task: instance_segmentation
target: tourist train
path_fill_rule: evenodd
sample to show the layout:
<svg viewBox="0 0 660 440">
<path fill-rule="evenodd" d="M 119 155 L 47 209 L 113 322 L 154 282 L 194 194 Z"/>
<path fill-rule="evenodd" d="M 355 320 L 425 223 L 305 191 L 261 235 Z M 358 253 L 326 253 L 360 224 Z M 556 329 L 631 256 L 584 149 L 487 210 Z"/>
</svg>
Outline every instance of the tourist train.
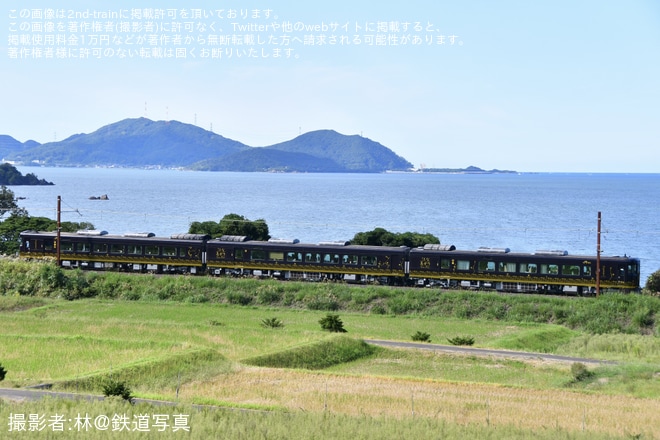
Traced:
<svg viewBox="0 0 660 440">
<path fill-rule="evenodd" d="M 98 270 L 114 270 L 163 274 L 195 274 L 268 277 L 286 280 L 330 281 L 488 290 L 511 292 L 549 293 L 585 295 L 594 294 L 598 288 L 630 291 L 639 290 L 640 272 L 640 259 L 623 256 L 584 256 L 570 255 L 565 251 L 537 251 L 533 253 L 512 252 L 507 248 L 481 248 L 471 251 L 459 250 L 454 246 L 431 244 L 416 248 L 354 245 L 344 241 L 307 244 L 294 240 L 273 239 L 266 241 L 256 241 L 244 236 L 225 236 L 218 238 L 197 234 L 180 234 L 160 238 L 151 233 L 112 235 L 104 231 L 81 231 L 77 233 L 25 231 L 21 233 L 20 255 L 24 257 L 56 260 L 64 267 Z"/>
</svg>

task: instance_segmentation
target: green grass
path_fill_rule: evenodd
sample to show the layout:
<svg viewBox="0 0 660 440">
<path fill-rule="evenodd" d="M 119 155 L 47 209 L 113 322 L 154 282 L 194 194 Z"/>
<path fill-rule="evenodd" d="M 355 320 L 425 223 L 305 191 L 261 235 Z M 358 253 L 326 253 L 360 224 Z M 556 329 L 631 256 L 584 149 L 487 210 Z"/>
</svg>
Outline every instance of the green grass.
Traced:
<svg viewBox="0 0 660 440">
<path fill-rule="evenodd" d="M 301 368 L 313 370 L 326 368 L 350 362 L 373 355 L 377 350 L 377 348 L 362 341 L 344 336 L 340 336 L 307 345 L 243 360 L 244 364 L 274 368 Z"/>
<path fill-rule="evenodd" d="M 0 344 L 2 351 L 0 362 L 9 371 L 3 387 L 51 382 L 59 389 L 100 394 L 102 382 L 109 377 L 126 382 L 137 397 L 175 400 L 179 387 L 190 391 L 185 402 L 224 407 L 276 411 L 255 423 L 222 409 L 209 413 L 188 408 L 195 426 L 194 436 L 216 436 L 214 424 L 235 423 L 230 438 L 255 438 L 246 434 L 255 429 L 266 438 L 284 438 L 283 425 L 290 426 L 290 438 L 310 438 L 301 434 L 304 424 L 313 424 L 313 438 L 342 438 L 348 435 L 371 439 L 372 431 L 381 435 L 377 438 L 424 437 L 430 432 L 446 433 L 443 438 L 529 438 L 532 432 L 513 427 L 466 426 L 450 418 L 474 412 L 487 413 L 487 405 L 480 401 L 475 408 L 458 409 L 449 419 L 405 418 L 399 424 L 377 417 L 359 417 L 331 414 L 283 413 L 286 401 L 232 400 L 217 389 L 219 383 L 234 378 L 240 386 L 254 387 L 253 379 L 260 375 L 240 375 L 245 368 L 323 368 L 322 375 L 336 375 L 340 378 L 365 377 L 412 380 L 422 388 L 425 381 L 487 384 L 516 389 L 570 391 L 660 399 L 658 337 L 627 334 L 592 335 L 556 325 L 541 323 L 518 323 L 485 319 L 439 318 L 422 314 L 404 316 L 338 312 L 348 332 L 341 336 L 327 334 L 318 323 L 328 311 L 252 305 L 246 306 L 210 302 L 138 301 L 87 299 L 72 301 L 4 296 L 0 298 Z M 568 364 L 440 354 L 428 351 L 386 349 L 369 346 L 359 340 L 368 338 L 407 341 L 419 330 L 429 334 L 433 341 L 440 343 L 459 334 L 475 338 L 475 346 L 525 350 L 622 360 L 621 366 L 588 367 L 593 374 L 586 380 L 575 384 Z M 22 410 L 46 413 L 88 411 L 87 404 L 45 402 L 41 404 L 0 404 L 0 418 L 7 421 L 8 413 Z M 533 434 L 537 438 L 580 438 L 581 432 L 563 432 L 558 425 Z M 285 326 L 276 330 L 262 327 L 263 320 L 276 316 Z M 351 405 L 353 398 L 337 396 L 332 404 Z M 108 406 L 91 406 L 99 411 L 113 411 L 118 402 L 108 402 Z M 588 429 L 583 438 L 608 438 Z M 217 390 L 207 395 L 202 391 L 214 386 Z M 269 284 L 265 284 L 268 296 L 274 294 Z M 342 426 L 326 426 L 329 419 Z"/>
<path fill-rule="evenodd" d="M 286 327 L 275 332 L 260 326 L 263 320 L 273 315 L 274 310 L 270 308 L 250 308 L 213 304 L 192 304 L 116 301 L 82 300 L 78 301 L 52 301 L 44 306 L 16 312 L 3 312 L 0 339 L 4 348 L 3 364 L 13 372 L 10 380 L 21 385 L 69 379 L 89 374 L 105 374 L 136 362 L 154 361 L 171 355 L 204 349 L 216 350 L 229 360 L 236 361 L 320 341 L 327 336 L 318 323 L 324 312 L 283 309 L 275 311 Z M 488 321 L 439 320 L 426 317 L 401 317 L 346 314 L 340 315 L 351 338 L 370 338 L 408 341 L 415 330 L 422 329 L 440 341 L 458 334 L 469 334 L 476 338 L 476 346 L 488 346 L 504 336 L 532 328 L 541 328 L 538 324 L 514 326 Z"/>
<path fill-rule="evenodd" d="M 232 306 L 221 304 L 208 304 L 87 300 L 76 301 L 44 300 L 45 305 L 29 309 L 4 307 L 13 298 L 0 297 L 2 328 L 0 339 L 3 349 L 1 363 L 9 372 L 3 386 L 21 386 L 55 382 L 59 388 L 92 390 L 109 374 L 127 381 L 138 395 L 172 395 L 177 385 L 219 374 L 229 374 L 245 359 L 261 359 L 259 365 L 312 368 L 330 367 L 331 371 L 455 381 L 469 381 L 538 388 L 562 388 L 571 381 L 568 365 L 561 364 L 531 364 L 526 362 L 443 355 L 424 352 L 379 349 L 375 355 L 365 352 L 353 358 L 336 357 L 327 347 L 328 333 L 321 330 L 318 320 L 327 313 L 319 311 Z M 426 316 L 406 316 L 341 314 L 351 344 L 366 338 L 410 341 L 410 335 L 421 330 L 430 334 L 433 341 L 442 342 L 459 334 L 474 337 L 476 346 L 562 354 L 627 361 L 625 366 L 599 367 L 592 381 L 580 385 L 584 389 L 607 393 L 618 393 L 649 397 L 660 397 L 660 387 L 657 382 L 658 338 L 632 335 L 586 335 L 559 326 L 543 324 L 519 324 L 482 320 L 437 319 Z M 286 326 L 275 331 L 263 327 L 261 322 L 275 314 Z M 299 360 L 308 359 L 306 367 Z"/>
<path fill-rule="evenodd" d="M 660 363 L 660 338 L 656 337 L 645 337 L 637 335 L 615 334 L 595 335 L 581 334 L 567 340 L 557 348 L 558 352 L 575 356 L 602 358 L 627 362 L 654 364 Z"/>
<path fill-rule="evenodd" d="M 181 384 L 199 380 L 204 380 L 234 372 L 235 364 L 229 361 L 216 351 L 211 349 L 205 349 L 174 354 L 167 354 L 158 359 L 147 359 L 132 363 L 128 363 L 101 374 L 91 374 L 86 377 L 74 378 L 57 382 L 57 389 L 74 389 L 81 392 L 98 392 L 107 378 L 127 383 L 133 391 L 145 396 L 154 390 L 172 395 Z"/>
<path fill-rule="evenodd" d="M 385 377 L 416 378 L 456 382 L 486 383 L 538 389 L 557 389 L 566 386 L 571 379 L 569 365 L 550 363 L 535 363 L 499 358 L 484 358 L 467 355 L 448 356 L 446 354 L 423 350 L 418 351 L 386 349 L 382 349 L 375 356 L 358 360 L 349 364 L 343 364 L 328 368 L 328 371 L 347 374 L 364 374 Z"/>
<path fill-rule="evenodd" d="M 593 334 L 620 333 L 658 336 L 657 318 L 660 314 L 660 298 L 648 295 L 605 293 L 599 298 L 569 298 L 538 295 L 501 295 L 494 293 L 422 289 L 388 288 L 373 286 L 355 287 L 339 283 L 316 283 L 280 282 L 268 280 L 168 276 L 162 277 L 121 273 L 97 273 L 78 270 L 63 270 L 51 264 L 30 263 L 8 259 L 0 259 L 0 291 L 9 296 L 24 296 L 72 299 L 88 298 L 154 301 L 175 301 L 181 303 L 205 303 L 301 309 L 334 312 L 405 316 L 425 316 L 460 319 L 476 319 L 513 323 L 538 323 L 562 325 L 568 328 Z"/>
<path fill-rule="evenodd" d="M 559 348 L 580 335 L 580 333 L 560 326 L 550 325 L 528 328 L 521 328 L 515 334 L 505 335 L 493 341 L 488 342 L 490 347 L 514 350 L 527 351 L 539 353 L 557 353 Z"/>
</svg>

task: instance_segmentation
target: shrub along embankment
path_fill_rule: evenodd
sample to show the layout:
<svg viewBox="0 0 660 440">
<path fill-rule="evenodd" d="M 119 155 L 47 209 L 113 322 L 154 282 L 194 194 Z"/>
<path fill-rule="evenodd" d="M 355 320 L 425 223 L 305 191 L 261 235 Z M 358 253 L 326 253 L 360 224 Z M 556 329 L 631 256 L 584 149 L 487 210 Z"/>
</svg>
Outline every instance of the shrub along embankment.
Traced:
<svg viewBox="0 0 660 440">
<path fill-rule="evenodd" d="M 81 392 L 97 392 L 110 379 L 120 382 L 125 382 L 133 384 L 140 384 L 137 388 L 145 392 L 151 389 L 157 389 L 169 387 L 173 388 L 179 383 L 184 383 L 231 372 L 234 364 L 216 351 L 211 349 L 196 349 L 158 359 L 146 359 L 134 364 L 128 365 L 102 372 L 95 372 L 86 376 L 73 378 L 61 381 L 56 385 L 58 389 L 75 389 Z"/>
<path fill-rule="evenodd" d="M 24 297 L 12 307 L 28 307 L 33 298 L 62 298 L 70 300 L 89 298 L 128 300 L 174 301 L 198 303 L 209 302 L 256 306 L 282 307 L 328 311 L 345 311 L 378 314 L 405 315 L 411 314 L 468 319 L 483 319 L 516 322 L 551 323 L 595 334 L 618 332 L 632 334 L 659 335 L 660 298 L 646 295 L 607 293 L 597 298 L 577 298 L 521 294 L 515 295 L 467 291 L 449 291 L 433 289 L 394 288 L 378 286 L 354 286 L 338 283 L 307 283 L 266 280 L 179 276 L 160 276 L 105 272 L 89 272 L 78 270 L 65 270 L 49 264 L 4 259 L 0 263 L 0 290 L 4 295 Z"/>
<path fill-rule="evenodd" d="M 352 361 L 372 355 L 378 348 L 363 341 L 344 336 L 339 336 L 327 340 L 270 354 L 263 355 L 242 361 L 249 365 L 274 368 L 294 368 L 316 370 Z"/>
</svg>

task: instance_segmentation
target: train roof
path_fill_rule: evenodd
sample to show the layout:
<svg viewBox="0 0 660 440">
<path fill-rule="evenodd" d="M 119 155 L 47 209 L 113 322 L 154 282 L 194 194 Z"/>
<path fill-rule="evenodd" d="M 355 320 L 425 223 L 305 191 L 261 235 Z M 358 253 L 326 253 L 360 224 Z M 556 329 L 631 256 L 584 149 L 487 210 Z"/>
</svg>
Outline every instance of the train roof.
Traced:
<svg viewBox="0 0 660 440">
<path fill-rule="evenodd" d="M 252 247 L 256 247 L 285 249 L 322 249 L 326 251 L 332 251 L 349 250 L 355 252 L 359 251 L 388 252 L 405 252 L 410 248 L 404 247 L 371 246 L 363 245 L 353 245 L 348 241 L 327 241 L 316 243 L 303 243 L 296 239 L 271 239 L 268 241 L 263 241 L 244 239 L 229 239 L 225 236 L 218 238 L 209 240 L 208 244 L 226 244 L 237 243 Z"/>
<path fill-rule="evenodd" d="M 122 234 L 110 234 L 106 231 L 98 230 L 82 230 L 75 232 L 60 232 L 61 237 L 86 239 L 93 238 L 100 238 L 111 241 L 149 241 L 160 242 L 164 241 L 177 242 L 191 242 L 208 240 L 211 236 L 200 234 L 174 234 L 169 237 L 160 237 L 150 232 L 129 232 Z M 21 232 L 21 235 L 32 235 L 49 236 L 54 238 L 58 235 L 56 231 L 41 231 L 28 230 Z"/>
<path fill-rule="evenodd" d="M 128 242 L 133 241 L 161 243 L 165 242 L 176 243 L 206 242 L 210 244 L 243 244 L 247 246 L 278 249 L 293 249 L 304 250 L 317 249 L 329 252 L 333 250 L 339 251 L 362 252 L 366 251 L 375 253 L 392 252 L 396 253 L 403 252 L 451 255 L 454 259 L 459 257 L 481 259 L 488 257 L 501 260 L 504 255 L 508 258 L 528 258 L 532 256 L 538 259 L 557 261 L 563 259 L 574 261 L 578 259 L 590 260 L 595 259 L 597 255 L 573 255 L 564 250 L 538 250 L 534 252 L 513 252 L 508 248 L 497 248 L 481 247 L 476 250 L 461 250 L 452 245 L 431 244 L 416 248 L 360 245 L 353 245 L 348 241 L 327 241 L 316 243 L 302 243 L 296 239 L 272 239 L 268 241 L 251 240 L 246 236 L 223 236 L 219 238 L 211 239 L 210 235 L 185 233 L 181 234 L 174 234 L 169 237 L 161 237 L 149 232 L 126 233 L 121 235 L 114 235 L 102 230 L 84 230 L 73 233 L 69 232 L 61 232 L 59 236 L 64 237 L 86 239 L 101 237 L 106 240 Z M 57 231 L 45 231 L 25 230 L 20 235 L 35 235 L 56 237 Z M 626 256 L 611 256 L 601 255 L 602 259 L 626 261 L 639 261 L 639 259 Z"/>
<path fill-rule="evenodd" d="M 508 258 L 528 258 L 532 256 L 537 258 L 559 260 L 564 259 L 568 260 L 583 259 L 595 259 L 597 255 L 571 254 L 565 250 L 537 250 L 533 252 L 513 252 L 508 248 L 495 248 L 481 247 L 476 250 L 461 250 L 456 248 L 445 250 L 426 247 L 419 247 L 410 250 L 414 253 L 440 253 L 448 255 L 452 255 L 457 258 L 461 256 L 471 258 L 482 259 L 485 257 L 490 257 L 494 259 L 502 259 L 502 255 Z M 615 256 L 601 255 L 602 259 L 639 260 L 628 256 Z"/>
</svg>

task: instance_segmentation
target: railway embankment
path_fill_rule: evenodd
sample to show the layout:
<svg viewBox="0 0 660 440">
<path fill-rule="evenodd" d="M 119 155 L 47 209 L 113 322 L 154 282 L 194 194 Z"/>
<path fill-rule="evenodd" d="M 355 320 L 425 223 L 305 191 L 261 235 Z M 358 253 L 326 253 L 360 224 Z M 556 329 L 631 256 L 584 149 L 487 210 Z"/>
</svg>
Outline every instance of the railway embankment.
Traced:
<svg viewBox="0 0 660 440">
<path fill-rule="evenodd" d="M 69 300 L 92 298 L 132 301 L 139 300 L 196 303 L 221 303 L 245 306 L 261 306 L 336 312 L 349 312 L 399 316 L 406 315 L 492 320 L 520 323 L 548 323 L 593 334 L 619 333 L 624 334 L 659 335 L 660 297 L 640 294 L 603 293 L 597 298 L 566 297 L 518 294 L 504 294 L 482 291 L 456 291 L 433 288 L 398 288 L 379 286 L 356 286 L 340 283 L 283 282 L 279 281 L 241 278 L 221 278 L 186 276 L 161 276 L 62 269 L 50 264 L 4 259 L 0 265 L 0 290 L 16 299 L 13 307 L 28 307 L 31 302 L 39 302 L 40 298 L 63 298 Z"/>
</svg>

